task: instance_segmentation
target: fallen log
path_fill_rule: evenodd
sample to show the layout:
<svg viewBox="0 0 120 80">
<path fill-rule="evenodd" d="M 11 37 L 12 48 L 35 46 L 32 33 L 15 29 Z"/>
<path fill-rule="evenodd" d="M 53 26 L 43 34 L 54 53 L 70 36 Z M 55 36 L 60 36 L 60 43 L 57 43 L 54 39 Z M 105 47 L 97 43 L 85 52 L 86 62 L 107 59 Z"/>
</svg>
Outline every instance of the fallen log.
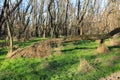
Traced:
<svg viewBox="0 0 120 80">
<path fill-rule="evenodd" d="M 52 39 L 43 41 L 40 41 L 34 44 L 23 49 L 19 49 L 15 51 L 12 53 L 8 53 L 6 57 L 9 58 L 25 57 L 30 57 L 34 58 L 47 57 L 51 55 L 52 54 L 54 53 L 52 52 L 54 48 L 54 46 L 58 45 L 59 47 L 62 43 L 66 42 L 70 42 L 82 40 L 98 40 L 99 38 L 100 42 L 99 40 L 99 45 L 97 49 L 97 50 L 101 50 L 103 51 L 98 51 L 103 53 L 110 52 L 107 50 L 109 49 L 105 47 L 104 44 L 104 40 L 108 38 L 110 38 L 116 34 L 120 32 L 120 28 L 117 28 L 111 31 L 111 32 L 106 34 L 92 35 L 82 35 L 73 37 L 59 38 Z"/>
<path fill-rule="evenodd" d="M 115 29 L 108 33 L 104 34 L 98 34 L 84 35 L 79 35 L 74 37 L 74 36 L 67 37 L 63 39 L 63 42 L 69 42 L 83 40 L 99 40 L 103 39 L 104 40 L 110 38 L 116 34 L 120 32 L 120 28 L 115 28 Z"/>
</svg>

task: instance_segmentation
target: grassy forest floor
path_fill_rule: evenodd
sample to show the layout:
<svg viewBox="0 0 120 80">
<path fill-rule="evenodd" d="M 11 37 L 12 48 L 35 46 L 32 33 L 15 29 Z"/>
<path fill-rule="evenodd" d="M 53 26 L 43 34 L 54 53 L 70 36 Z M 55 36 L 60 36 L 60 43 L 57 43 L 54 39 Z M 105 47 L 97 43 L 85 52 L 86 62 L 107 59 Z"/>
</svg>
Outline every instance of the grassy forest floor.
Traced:
<svg viewBox="0 0 120 80">
<path fill-rule="evenodd" d="M 103 77 L 105 77 L 115 72 L 116 72 L 120 71 L 120 48 L 119 46 L 113 47 L 109 47 L 110 51 L 110 53 L 108 54 L 98 54 L 96 55 L 94 54 L 96 49 L 98 45 L 96 41 L 84 40 L 85 41 L 81 40 L 75 43 L 71 42 L 67 43 L 63 43 L 63 45 L 62 50 L 60 55 L 53 55 L 47 58 L 27 58 L 9 59 L 5 59 L 5 57 L 7 53 L 7 48 L 0 48 L 0 80 L 98 80 Z M 23 48 L 36 42 L 42 40 L 41 38 L 36 38 L 36 39 L 26 42 L 14 42 L 14 44 L 16 44 Z M 86 66 L 81 67 L 80 63 L 82 62 L 83 61 L 89 62 L 87 64 L 92 67 L 92 69 L 87 71 L 84 71 L 84 69 Z M 0 43 L 5 42 L 1 40 Z M 82 69 L 82 70 L 79 69 L 83 68 Z"/>
</svg>

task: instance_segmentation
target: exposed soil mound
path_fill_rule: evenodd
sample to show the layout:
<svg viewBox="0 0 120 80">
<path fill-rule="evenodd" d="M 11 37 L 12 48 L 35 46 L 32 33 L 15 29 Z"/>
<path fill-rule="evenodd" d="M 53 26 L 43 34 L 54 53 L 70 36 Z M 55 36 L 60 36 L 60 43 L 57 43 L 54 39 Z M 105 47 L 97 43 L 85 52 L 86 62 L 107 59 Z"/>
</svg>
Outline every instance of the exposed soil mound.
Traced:
<svg viewBox="0 0 120 80">
<path fill-rule="evenodd" d="M 111 38 L 113 39 L 110 39 L 110 45 L 113 46 L 120 46 L 120 34 L 119 33 L 115 35 Z"/>
<path fill-rule="evenodd" d="M 52 40 L 41 41 L 34 44 L 23 49 L 18 49 L 12 53 L 8 53 L 6 57 L 9 58 L 25 57 L 37 58 L 42 57 L 47 57 L 51 55 L 53 53 L 54 47 L 59 47 L 57 46 L 59 42 L 60 45 L 60 40 L 58 39 L 54 39 L 56 40 L 50 39 Z"/>
<path fill-rule="evenodd" d="M 108 77 L 99 79 L 100 80 L 120 80 L 120 72 L 115 72 L 117 73 L 114 73 L 109 76 Z"/>
<path fill-rule="evenodd" d="M 111 39 L 110 41 L 110 45 L 113 46 L 120 46 L 120 40 L 118 39 Z"/>
<path fill-rule="evenodd" d="M 94 69 L 85 59 L 81 59 L 80 62 L 80 64 L 78 68 L 78 71 L 82 73 L 87 73 L 94 70 Z"/>
<path fill-rule="evenodd" d="M 108 46 L 107 48 L 104 44 L 100 44 L 97 49 L 96 52 L 96 53 L 100 54 L 98 53 L 103 53 L 108 54 L 109 52 Z"/>
</svg>

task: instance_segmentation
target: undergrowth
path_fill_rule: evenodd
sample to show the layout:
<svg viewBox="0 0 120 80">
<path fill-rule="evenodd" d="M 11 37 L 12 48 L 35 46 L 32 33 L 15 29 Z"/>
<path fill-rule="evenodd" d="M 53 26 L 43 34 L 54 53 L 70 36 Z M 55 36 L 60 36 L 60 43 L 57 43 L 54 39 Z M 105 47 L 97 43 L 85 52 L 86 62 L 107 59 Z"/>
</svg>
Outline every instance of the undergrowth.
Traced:
<svg viewBox="0 0 120 80">
<path fill-rule="evenodd" d="M 101 54 L 95 55 L 94 53 L 96 49 L 98 44 L 94 41 L 87 40 L 83 41 L 82 40 L 75 43 L 75 44 L 71 42 L 67 43 L 63 43 L 63 47 L 61 53 L 61 55 L 53 55 L 47 58 L 27 58 L 9 59 L 5 59 L 5 56 L 7 52 L 6 48 L 0 48 L 0 80 L 97 80 L 102 77 L 104 77 L 111 74 L 111 73 L 116 72 L 120 70 L 120 60 L 114 60 L 112 64 L 110 65 L 104 65 L 111 60 L 111 57 L 116 56 L 120 56 L 120 51 L 119 47 L 110 47 L 110 53 L 106 55 L 107 54 Z M 82 73 L 78 71 L 79 66 L 81 61 L 80 62 L 81 57 L 83 60 L 83 58 L 95 69 L 87 73 Z M 41 38 L 37 38 L 37 39 L 26 42 L 15 42 L 15 44 L 17 44 L 22 48 L 23 48 L 36 42 L 41 40 Z M 100 59 L 101 61 L 96 62 L 95 63 L 96 59 Z"/>
</svg>

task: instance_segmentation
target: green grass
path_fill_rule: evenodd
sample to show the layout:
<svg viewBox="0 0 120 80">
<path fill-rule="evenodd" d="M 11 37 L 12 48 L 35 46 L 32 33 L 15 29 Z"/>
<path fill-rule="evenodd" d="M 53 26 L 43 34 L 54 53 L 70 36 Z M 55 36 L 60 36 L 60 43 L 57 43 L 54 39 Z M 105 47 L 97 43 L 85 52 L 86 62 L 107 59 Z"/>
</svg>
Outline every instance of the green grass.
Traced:
<svg viewBox="0 0 120 80">
<path fill-rule="evenodd" d="M 5 40 L 0 40 L 0 43 L 5 42 Z"/>
<path fill-rule="evenodd" d="M 35 43 L 42 40 L 47 40 L 48 38 L 43 39 L 41 38 L 35 38 L 35 39 L 23 42 L 14 42 L 14 45 L 17 45 L 21 48 L 23 48 L 27 46 Z"/>
<path fill-rule="evenodd" d="M 73 43 L 64 43 L 63 45 L 62 54 L 60 55 L 54 55 L 47 58 L 20 58 L 13 60 L 15 59 L 5 59 L 5 56 L 7 52 L 5 48 L 0 48 L 0 80 L 97 80 L 102 77 L 104 77 L 112 73 L 120 70 L 120 60 L 117 60 L 113 62 L 113 66 L 108 66 L 103 63 L 108 62 L 109 62 L 112 56 L 120 56 L 120 51 L 119 47 L 110 47 L 111 52 L 107 55 L 104 54 L 94 55 L 94 51 L 95 51 L 97 47 L 97 42 L 88 40 L 82 41 L 83 40 L 76 42 L 75 46 Z M 95 68 L 96 69 L 88 73 L 84 73 L 78 72 L 78 67 L 80 63 L 80 59 L 83 58 L 85 58 L 89 63 L 89 64 Z M 22 48 L 23 48 L 36 42 L 41 40 L 41 38 L 39 38 L 26 42 L 15 42 L 15 44 L 17 44 Z M 96 58 L 101 58 L 103 61 L 99 63 L 95 64 L 94 62 Z M 117 48 L 117 52 L 116 50 Z"/>
</svg>

